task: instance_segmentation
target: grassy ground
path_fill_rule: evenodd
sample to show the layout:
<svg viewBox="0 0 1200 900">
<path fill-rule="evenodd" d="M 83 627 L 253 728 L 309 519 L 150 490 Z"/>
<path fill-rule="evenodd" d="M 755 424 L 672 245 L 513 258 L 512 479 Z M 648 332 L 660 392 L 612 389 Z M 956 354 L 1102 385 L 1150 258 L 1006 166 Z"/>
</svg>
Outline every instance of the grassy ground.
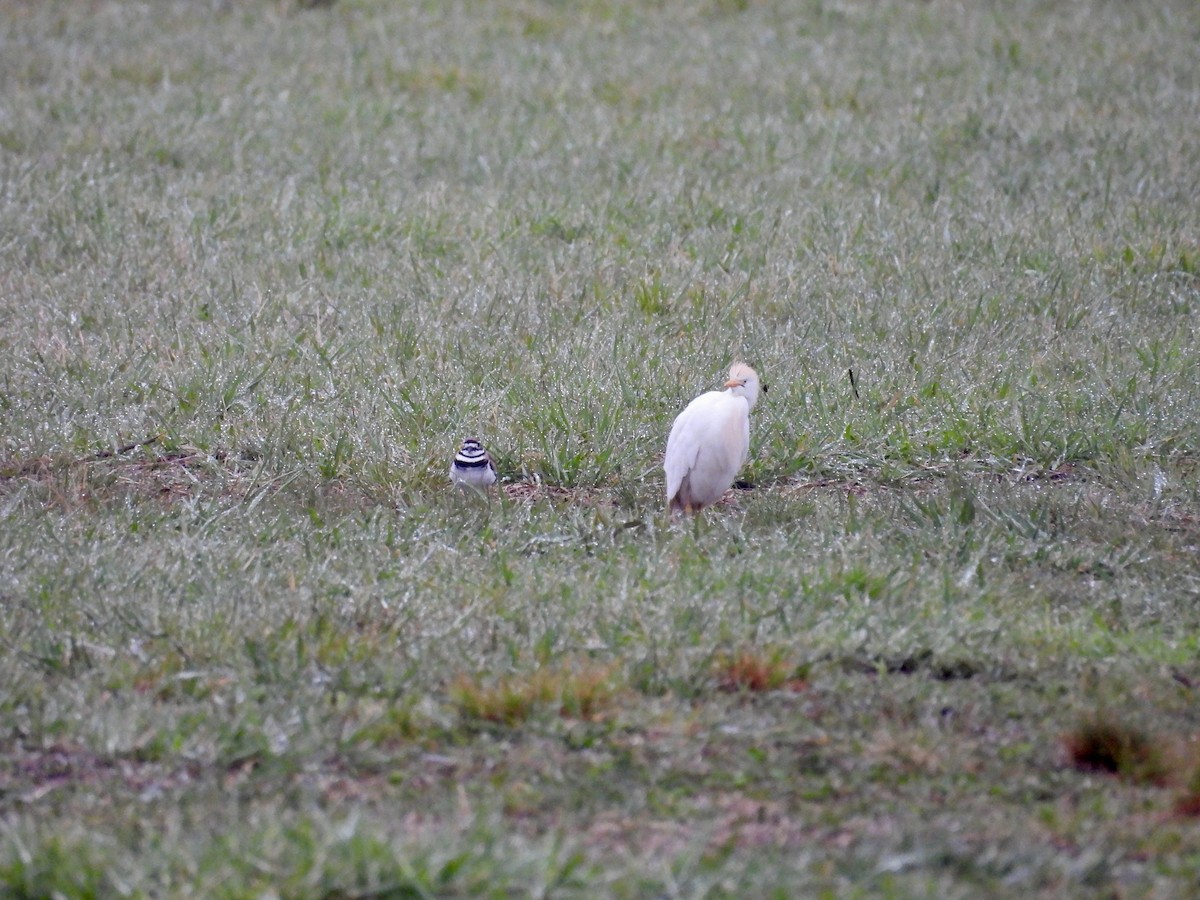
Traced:
<svg viewBox="0 0 1200 900">
<path fill-rule="evenodd" d="M 0 893 L 29 897 L 144 896 L 1188 896 L 1200 879 L 1200 93 L 1195 3 L 617 2 L 25 2 L 2 0 L 0 37 Z M 670 526 L 662 512 L 660 457 L 672 416 L 738 358 L 755 364 L 770 388 L 754 415 L 749 484 L 699 521 Z M 452 493 L 444 472 L 459 439 L 472 432 L 494 450 L 505 488 L 488 502 Z"/>
</svg>

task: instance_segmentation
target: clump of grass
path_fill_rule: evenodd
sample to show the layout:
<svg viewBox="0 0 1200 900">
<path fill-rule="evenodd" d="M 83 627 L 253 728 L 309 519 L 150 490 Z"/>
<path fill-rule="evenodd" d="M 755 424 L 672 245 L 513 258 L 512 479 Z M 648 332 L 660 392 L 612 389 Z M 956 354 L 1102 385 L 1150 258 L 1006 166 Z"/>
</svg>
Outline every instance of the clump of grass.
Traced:
<svg viewBox="0 0 1200 900">
<path fill-rule="evenodd" d="M 416 739 L 431 732 L 427 724 L 409 704 L 401 705 L 369 700 L 359 701 L 351 712 L 347 727 L 346 744 L 364 744 L 378 746 L 385 746 Z"/>
<path fill-rule="evenodd" d="M 610 706 L 619 688 L 612 665 L 568 664 L 555 667 L 543 667 L 528 673 L 518 673 L 488 681 L 477 676 L 458 675 L 451 688 L 451 695 L 461 715 L 470 720 L 485 721 L 510 726 L 518 725 L 540 711 L 549 710 L 565 718 L 593 719 Z"/>
<path fill-rule="evenodd" d="M 765 651 L 750 647 L 743 647 L 735 652 L 718 656 L 714 663 L 714 671 L 721 690 L 759 692 L 785 689 L 793 691 L 802 690 L 806 685 L 806 679 L 794 663 L 778 648 Z"/>
<path fill-rule="evenodd" d="M 1104 714 L 1095 714 L 1066 736 L 1064 742 L 1073 765 L 1078 769 L 1106 772 L 1138 784 L 1162 784 L 1168 776 L 1168 766 L 1164 753 L 1154 739 L 1139 729 Z"/>
</svg>

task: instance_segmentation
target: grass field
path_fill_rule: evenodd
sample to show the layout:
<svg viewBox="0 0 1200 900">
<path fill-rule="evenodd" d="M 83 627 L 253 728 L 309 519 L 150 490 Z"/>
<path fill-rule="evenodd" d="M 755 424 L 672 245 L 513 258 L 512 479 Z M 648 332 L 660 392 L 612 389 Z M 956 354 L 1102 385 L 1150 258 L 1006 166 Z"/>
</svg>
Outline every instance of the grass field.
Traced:
<svg viewBox="0 0 1200 900">
<path fill-rule="evenodd" d="M 459 2 L 0 2 L 0 895 L 21 897 L 858 896 L 1193 897 L 1200 878 L 1200 6 L 1192 2 L 971 3 L 840 0 L 463 0 Z M 673 416 L 740 358 L 756 366 L 770 389 L 754 412 L 746 483 L 700 519 L 671 524 L 663 513 L 661 455 Z M 450 490 L 445 467 L 464 435 L 479 435 L 495 455 L 504 488 L 486 501 Z"/>
</svg>

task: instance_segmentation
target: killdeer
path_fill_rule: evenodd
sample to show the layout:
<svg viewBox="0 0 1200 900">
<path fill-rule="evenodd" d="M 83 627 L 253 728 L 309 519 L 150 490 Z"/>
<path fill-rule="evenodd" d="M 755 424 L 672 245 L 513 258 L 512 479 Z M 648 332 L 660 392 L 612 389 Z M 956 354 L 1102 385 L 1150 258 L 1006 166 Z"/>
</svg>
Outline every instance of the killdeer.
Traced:
<svg viewBox="0 0 1200 900">
<path fill-rule="evenodd" d="M 449 469 L 450 478 L 454 484 L 463 489 L 470 488 L 485 490 L 497 481 L 496 469 L 489 455 L 479 441 L 474 438 L 468 438 L 463 441 Z"/>
</svg>

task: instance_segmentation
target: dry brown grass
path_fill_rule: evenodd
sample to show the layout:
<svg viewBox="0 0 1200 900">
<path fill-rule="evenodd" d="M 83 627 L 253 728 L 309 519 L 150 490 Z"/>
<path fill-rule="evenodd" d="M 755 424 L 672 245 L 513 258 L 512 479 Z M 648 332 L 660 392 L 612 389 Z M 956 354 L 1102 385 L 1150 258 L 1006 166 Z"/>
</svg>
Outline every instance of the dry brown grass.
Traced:
<svg viewBox="0 0 1200 900">
<path fill-rule="evenodd" d="M 714 672 L 721 689 L 727 691 L 746 691 L 755 692 L 780 690 L 801 691 L 806 685 L 806 679 L 800 675 L 795 662 L 788 658 L 783 650 L 777 648 L 765 650 L 752 647 L 744 647 L 734 652 L 718 656 L 714 663 Z"/>
<path fill-rule="evenodd" d="M 517 673 L 492 679 L 479 676 L 459 675 L 452 684 L 450 690 L 451 697 L 464 717 L 509 726 L 516 725 L 528 719 L 540 710 L 546 710 L 565 718 L 596 719 L 612 704 L 620 689 L 615 667 L 584 662 L 541 667 L 527 673 Z"/>
</svg>

